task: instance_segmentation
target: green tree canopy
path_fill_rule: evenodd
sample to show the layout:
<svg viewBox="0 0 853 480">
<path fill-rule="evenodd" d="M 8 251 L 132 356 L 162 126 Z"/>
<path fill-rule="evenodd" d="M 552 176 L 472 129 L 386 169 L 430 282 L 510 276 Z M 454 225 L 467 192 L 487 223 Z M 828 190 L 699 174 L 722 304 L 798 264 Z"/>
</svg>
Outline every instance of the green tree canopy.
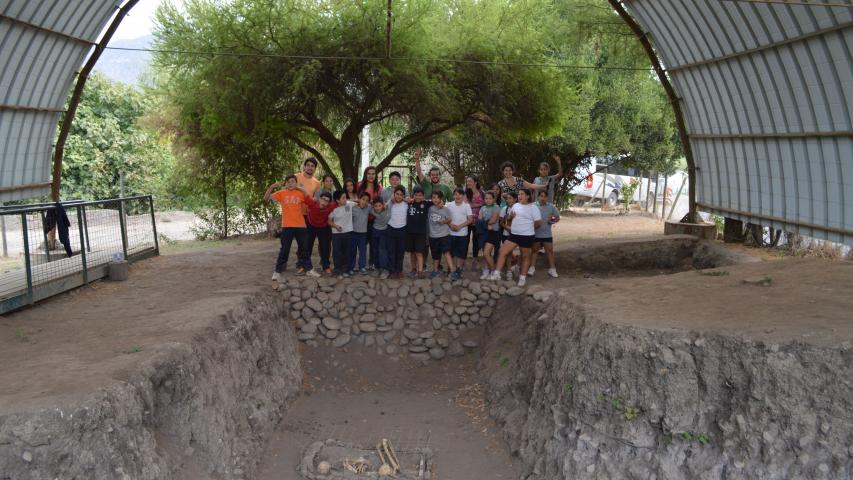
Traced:
<svg viewBox="0 0 853 480">
<path fill-rule="evenodd" d="M 120 173 L 125 172 L 125 195 L 154 194 L 160 204 L 172 204 L 172 199 L 163 180 L 167 178 L 174 162 L 168 142 L 161 140 L 154 130 L 143 125 L 141 121 L 151 108 L 151 102 L 143 93 L 127 85 L 111 82 L 97 72 L 88 79 L 67 142 L 63 165 L 61 196 L 65 199 L 99 199 L 114 198 L 119 195 Z"/>
<path fill-rule="evenodd" d="M 565 122 L 566 109 L 553 99 L 571 95 L 559 70 L 510 65 L 506 63 L 536 63 L 549 59 L 549 32 L 541 25 L 553 12 L 550 1 L 486 2 L 474 0 L 412 0 L 394 3 L 390 58 L 386 58 L 386 0 L 320 0 L 309 2 L 293 0 L 235 0 L 230 2 L 188 0 L 181 9 L 167 2 L 157 12 L 155 62 L 161 73 L 160 87 L 178 111 L 178 124 L 202 155 L 247 163 L 258 158 L 224 151 L 230 145 L 240 145 L 239 151 L 260 144 L 268 146 L 256 152 L 270 157 L 289 140 L 318 158 L 328 172 L 340 171 L 346 177 L 357 177 L 359 135 L 366 124 L 395 123 L 403 131 L 379 164 L 380 169 L 412 146 L 455 127 L 476 121 L 509 138 L 555 133 Z"/>
<path fill-rule="evenodd" d="M 508 159 L 515 163 L 519 174 L 528 177 L 533 175 L 540 161 L 549 161 L 552 153 L 558 154 L 563 160 L 568 182 L 575 180 L 570 173 L 593 156 L 611 156 L 621 158 L 622 163 L 632 167 L 666 172 L 672 170 L 680 151 L 671 108 L 643 50 L 631 32 L 605 0 L 563 0 L 555 2 L 552 15 L 540 19 L 539 25 L 548 35 L 545 40 L 549 63 L 573 66 L 559 69 L 564 84 L 563 95 L 553 100 L 557 108 L 566 112 L 563 123 L 553 135 L 519 139 L 509 138 L 493 130 L 468 125 L 431 140 L 426 152 L 437 163 L 445 166 L 458 181 L 467 172 L 479 172 L 485 184 L 500 178 L 499 165 Z"/>
</svg>

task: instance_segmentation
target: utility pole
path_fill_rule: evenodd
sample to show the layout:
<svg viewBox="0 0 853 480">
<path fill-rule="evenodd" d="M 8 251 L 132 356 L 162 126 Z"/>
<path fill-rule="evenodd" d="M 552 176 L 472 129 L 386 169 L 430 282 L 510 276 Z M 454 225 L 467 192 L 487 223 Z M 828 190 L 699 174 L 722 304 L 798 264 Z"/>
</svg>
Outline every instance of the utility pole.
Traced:
<svg viewBox="0 0 853 480">
<path fill-rule="evenodd" d="M 392 18 L 392 0 L 388 0 L 387 5 L 387 10 L 386 33 L 386 39 L 385 56 L 386 60 L 390 60 L 391 56 L 391 40 Z"/>
</svg>

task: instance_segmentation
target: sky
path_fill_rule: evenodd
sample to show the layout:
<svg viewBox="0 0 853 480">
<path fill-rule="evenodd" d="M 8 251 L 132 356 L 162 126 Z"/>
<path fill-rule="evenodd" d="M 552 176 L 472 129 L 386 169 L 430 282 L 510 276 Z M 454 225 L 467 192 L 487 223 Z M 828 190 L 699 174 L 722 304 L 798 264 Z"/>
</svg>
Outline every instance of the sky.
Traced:
<svg viewBox="0 0 853 480">
<path fill-rule="evenodd" d="M 161 0 L 139 0 L 138 4 L 131 10 L 122 22 L 113 37 L 113 40 L 121 40 L 138 38 L 152 33 L 154 13 Z"/>
</svg>

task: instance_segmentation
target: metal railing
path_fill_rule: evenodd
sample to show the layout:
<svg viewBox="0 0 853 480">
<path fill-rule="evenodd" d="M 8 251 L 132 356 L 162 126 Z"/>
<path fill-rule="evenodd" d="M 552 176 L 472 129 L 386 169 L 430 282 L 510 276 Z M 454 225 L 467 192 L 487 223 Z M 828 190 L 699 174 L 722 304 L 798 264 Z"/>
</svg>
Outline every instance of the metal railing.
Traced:
<svg viewBox="0 0 853 480">
<path fill-rule="evenodd" d="M 82 285 L 107 275 L 109 262 L 119 259 L 134 261 L 160 254 L 157 236 L 152 197 L 148 195 L 96 201 L 74 201 L 61 203 L 68 218 L 68 237 L 62 241 L 58 228 L 50 228 L 61 220 L 55 204 L 43 204 L 0 207 L 5 241 L 5 257 L 0 257 L 0 314 L 10 311 Z"/>
</svg>

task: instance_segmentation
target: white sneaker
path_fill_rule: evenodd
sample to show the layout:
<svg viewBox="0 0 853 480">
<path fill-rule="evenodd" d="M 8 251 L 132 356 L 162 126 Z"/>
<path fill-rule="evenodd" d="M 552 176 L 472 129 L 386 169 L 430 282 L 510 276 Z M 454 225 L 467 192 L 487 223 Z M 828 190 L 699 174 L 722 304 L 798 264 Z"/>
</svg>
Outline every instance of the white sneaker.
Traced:
<svg viewBox="0 0 853 480">
<path fill-rule="evenodd" d="M 553 278 L 558 278 L 559 276 L 555 268 L 552 268 L 548 270 L 548 274 Z"/>
<path fill-rule="evenodd" d="M 317 278 L 321 276 L 316 270 L 313 269 L 306 272 L 306 274 L 307 276 Z"/>
<path fill-rule="evenodd" d="M 496 270 L 491 272 L 488 278 L 488 280 L 493 281 L 500 281 L 501 279 L 501 275 L 499 271 Z"/>
<path fill-rule="evenodd" d="M 276 281 L 280 279 L 280 273 L 278 272 L 274 272 L 272 276 L 272 280 L 275 281 Z"/>
<path fill-rule="evenodd" d="M 534 276 L 535 272 L 535 268 L 534 266 L 530 266 L 528 270 L 528 271 L 527 275 L 532 276 Z"/>
<path fill-rule="evenodd" d="M 519 287 L 524 287 L 526 283 L 526 276 L 522 275 L 520 277 L 519 275 L 518 286 Z"/>
<path fill-rule="evenodd" d="M 491 274 L 489 270 L 487 269 L 483 269 L 480 278 L 480 280 L 487 280 L 490 276 Z"/>
</svg>

